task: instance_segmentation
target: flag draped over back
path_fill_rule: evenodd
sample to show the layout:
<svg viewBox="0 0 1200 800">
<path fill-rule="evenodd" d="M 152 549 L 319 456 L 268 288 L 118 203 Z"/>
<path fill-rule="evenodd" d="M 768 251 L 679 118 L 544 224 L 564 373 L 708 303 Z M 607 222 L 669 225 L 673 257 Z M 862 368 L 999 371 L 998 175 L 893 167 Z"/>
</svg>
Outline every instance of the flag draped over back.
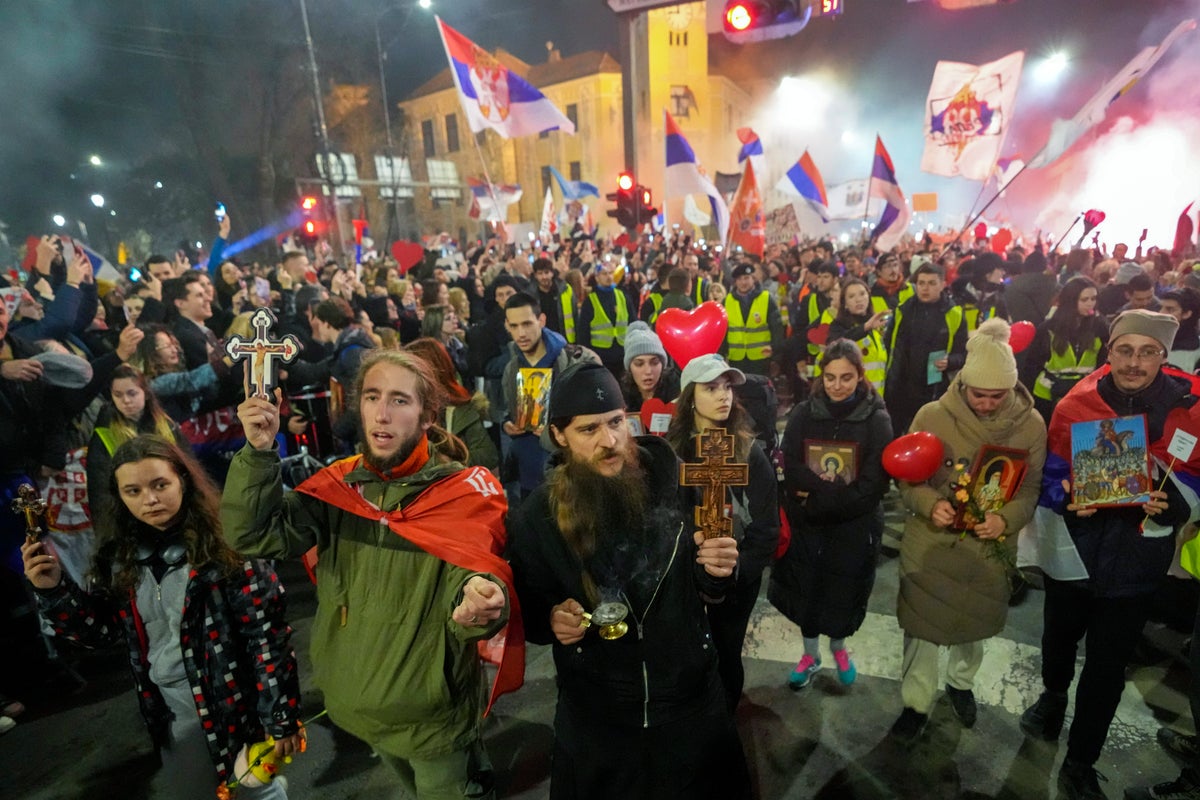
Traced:
<svg viewBox="0 0 1200 800">
<path fill-rule="evenodd" d="M 550 172 L 559 185 L 565 200 L 578 200 L 588 196 L 599 197 L 599 189 L 594 185 L 580 180 L 576 181 L 568 180 L 553 166 L 549 166 Z"/>
<path fill-rule="evenodd" d="M 551 101 L 524 79 L 503 65 L 492 55 L 446 24 L 438 17 L 437 22 L 456 88 L 471 130 L 476 133 L 489 128 L 505 138 L 525 136 L 555 129 L 574 134 L 575 126 Z"/>
<path fill-rule="evenodd" d="M 1197 28 L 1196 20 L 1188 19 L 1178 24 L 1158 47 L 1145 47 L 1113 77 L 1098 90 L 1070 120 L 1058 119 L 1053 123 L 1049 139 L 1040 152 L 1030 161 L 1029 166 L 1036 168 L 1047 166 L 1068 150 L 1080 137 L 1103 119 L 1109 106 L 1129 91 L 1157 62 L 1181 35 Z"/>
<path fill-rule="evenodd" d="M 731 247 L 741 246 L 744 252 L 762 256 L 765 249 L 765 227 L 764 204 L 755 175 L 753 163 L 747 160 L 742 180 L 734 197 L 730 209 L 731 217 L 729 243 Z"/>
<path fill-rule="evenodd" d="M 830 220 L 828 194 L 822 177 L 807 149 L 800 158 L 784 175 L 775 187 L 779 191 L 790 194 L 798 195 L 806 200 L 808 204 L 821 218 L 824 223 Z"/>
<path fill-rule="evenodd" d="M 921 170 L 934 174 L 983 181 L 990 177 L 1011 118 L 1024 57 L 1024 51 L 1017 51 L 996 61 L 980 65 L 943 61 L 937 63 L 927 99 L 925 114 L 925 147 L 921 164 Z"/>
<path fill-rule="evenodd" d="M 666 159 L 665 182 L 665 198 L 701 194 L 708 196 L 721 241 L 727 239 L 729 227 L 729 211 L 724 199 L 710 180 L 701 173 L 695 154 L 670 113 L 665 110 L 665 143 Z"/>
<path fill-rule="evenodd" d="M 871 197 L 878 197 L 885 201 L 886 205 L 879 221 L 872 235 L 881 251 L 891 250 L 898 243 L 905 232 L 911 219 L 911 211 L 897 182 L 892 161 L 880 137 L 877 136 L 869 193 Z"/>
</svg>

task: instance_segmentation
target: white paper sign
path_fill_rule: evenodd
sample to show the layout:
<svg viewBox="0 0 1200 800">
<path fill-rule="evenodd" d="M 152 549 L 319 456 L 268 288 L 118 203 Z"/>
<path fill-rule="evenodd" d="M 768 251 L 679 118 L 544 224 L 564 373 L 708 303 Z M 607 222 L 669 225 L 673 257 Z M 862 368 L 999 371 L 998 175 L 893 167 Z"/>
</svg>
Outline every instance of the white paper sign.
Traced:
<svg viewBox="0 0 1200 800">
<path fill-rule="evenodd" d="M 652 413 L 650 424 L 650 432 L 659 435 L 665 435 L 669 427 L 670 422 L 672 418 L 672 414 L 662 413 Z"/>
<path fill-rule="evenodd" d="M 1186 432 L 1180 428 L 1175 431 L 1168 447 L 1168 453 L 1179 460 L 1184 461 L 1190 460 L 1197 442 L 1197 437 Z"/>
</svg>

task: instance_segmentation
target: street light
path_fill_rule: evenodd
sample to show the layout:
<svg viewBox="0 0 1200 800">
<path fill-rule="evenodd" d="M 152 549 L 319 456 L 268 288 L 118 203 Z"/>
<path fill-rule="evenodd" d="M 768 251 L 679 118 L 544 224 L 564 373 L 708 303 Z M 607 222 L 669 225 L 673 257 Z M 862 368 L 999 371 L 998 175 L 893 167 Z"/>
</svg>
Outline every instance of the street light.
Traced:
<svg viewBox="0 0 1200 800">
<path fill-rule="evenodd" d="M 61 227 L 65 225 L 66 220 L 64 216 L 60 214 L 55 214 L 52 216 L 52 220 L 56 226 Z"/>
<path fill-rule="evenodd" d="M 430 9 L 432 5 L 432 0 L 419 0 L 418 5 L 423 9 Z"/>
<path fill-rule="evenodd" d="M 154 188 L 158 189 L 162 189 L 164 184 L 160 181 L 156 181 L 154 185 Z"/>
<path fill-rule="evenodd" d="M 91 195 L 90 199 L 93 205 L 98 208 L 103 208 L 105 204 L 105 197 L 101 194 L 97 193 Z"/>
<path fill-rule="evenodd" d="M 89 157 L 89 163 L 93 166 L 99 167 L 103 165 L 102 159 L 97 155 L 94 154 Z"/>
<path fill-rule="evenodd" d="M 1055 51 L 1042 60 L 1035 68 L 1035 76 L 1039 82 L 1048 83 L 1060 76 L 1068 67 L 1070 59 L 1064 51 Z"/>
</svg>

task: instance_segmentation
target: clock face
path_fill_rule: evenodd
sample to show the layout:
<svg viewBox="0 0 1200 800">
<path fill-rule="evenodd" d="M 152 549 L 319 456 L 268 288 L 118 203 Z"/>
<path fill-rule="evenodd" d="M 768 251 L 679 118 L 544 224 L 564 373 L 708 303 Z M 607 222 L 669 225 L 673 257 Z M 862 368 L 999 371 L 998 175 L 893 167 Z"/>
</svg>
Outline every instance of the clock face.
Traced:
<svg viewBox="0 0 1200 800">
<path fill-rule="evenodd" d="M 676 31 L 681 31 L 687 28 L 691 21 L 693 15 L 693 11 L 690 5 L 682 5 L 670 8 L 666 10 L 668 24 Z"/>
</svg>

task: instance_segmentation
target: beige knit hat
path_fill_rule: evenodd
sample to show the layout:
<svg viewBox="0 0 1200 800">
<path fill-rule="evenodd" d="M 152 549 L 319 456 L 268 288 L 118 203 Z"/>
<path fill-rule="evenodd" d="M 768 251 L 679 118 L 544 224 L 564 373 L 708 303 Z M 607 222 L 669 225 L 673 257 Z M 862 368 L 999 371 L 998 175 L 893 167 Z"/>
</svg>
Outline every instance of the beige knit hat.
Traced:
<svg viewBox="0 0 1200 800">
<path fill-rule="evenodd" d="M 1119 337 L 1128 334 L 1139 334 L 1158 340 L 1168 352 L 1172 347 L 1179 325 L 1174 316 L 1141 309 L 1123 311 L 1115 319 L 1110 330 L 1109 346 L 1113 345 Z"/>
<path fill-rule="evenodd" d="M 986 390 L 1012 389 L 1016 385 L 1018 377 L 1016 362 L 1009 343 L 1010 325 L 1002 319 L 995 318 L 984 321 L 968 340 L 966 361 L 959 375 L 961 382 L 969 387 Z"/>
</svg>

